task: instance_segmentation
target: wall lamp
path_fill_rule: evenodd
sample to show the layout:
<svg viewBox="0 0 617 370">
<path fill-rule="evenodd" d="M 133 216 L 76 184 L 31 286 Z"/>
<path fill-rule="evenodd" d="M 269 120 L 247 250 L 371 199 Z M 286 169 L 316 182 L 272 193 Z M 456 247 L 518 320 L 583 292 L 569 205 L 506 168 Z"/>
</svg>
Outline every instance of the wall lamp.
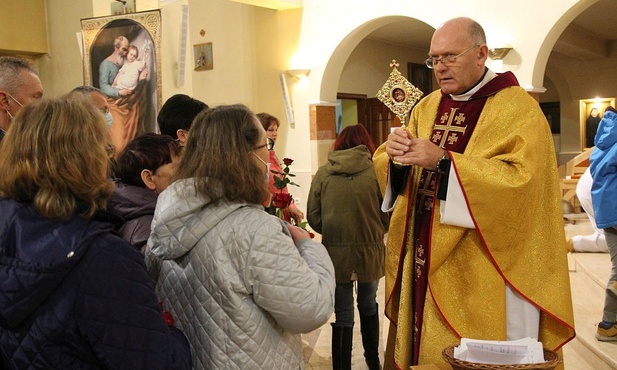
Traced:
<svg viewBox="0 0 617 370">
<path fill-rule="evenodd" d="M 489 57 L 493 60 L 501 60 L 513 49 L 512 46 L 508 45 L 501 45 L 503 46 L 493 48 L 489 48 Z"/>
<path fill-rule="evenodd" d="M 295 80 L 299 81 L 299 80 L 307 78 L 310 73 L 310 69 L 289 69 L 291 70 L 286 70 L 286 73 L 290 76 L 294 78 Z"/>
</svg>

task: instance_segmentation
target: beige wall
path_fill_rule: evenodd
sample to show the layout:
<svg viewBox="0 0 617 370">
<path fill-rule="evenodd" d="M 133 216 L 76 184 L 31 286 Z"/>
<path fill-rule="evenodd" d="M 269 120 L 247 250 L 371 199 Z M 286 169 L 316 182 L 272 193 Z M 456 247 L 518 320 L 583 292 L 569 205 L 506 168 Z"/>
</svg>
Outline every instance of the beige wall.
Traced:
<svg viewBox="0 0 617 370">
<path fill-rule="evenodd" d="M 385 83 L 392 69 L 389 65 L 394 58 L 399 64 L 398 70 L 403 76 L 408 77 L 407 66 L 409 62 L 421 64 L 426 59 L 427 53 L 427 49 L 419 49 L 407 48 L 370 39 L 363 39 L 350 55 L 342 71 L 338 87 L 338 92 L 365 94 L 370 98 L 375 97 L 377 93 Z M 436 82 L 433 82 L 433 87 L 437 88 Z M 357 77 L 362 75 L 362 79 Z"/>
<path fill-rule="evenodd" d="M 46 22 L 45 5 L 45 0 L 3 0 L 0 4 L 0 52 L 5 53 L 30 54 L 42 54 L 48 51 Z"/>
<path fill-rule="evenodd" d="M 39 58 L 38 63 L 39 72 L 46 96 L 59 96 L 84 83 L 83 78 L 83 64 L 78 41 L 76 34 L 81 31 L 80 19 L 92 17 L 92 3 L 88 1 L 56 0 L 47 0 L 47 13 L 49 41 L 50 48 L 49 53 Z"/>
<path fill-rule="evenodd" d="M 266 111 L 280 118 L 282 122 L 280 138 L 276 149 L 279 157 L 289 156 L 295 159 L 294 172 L 301 173 L 299 182 L 306 189 L 316 166 L 311 157 L 312 145 L 309 138 L 309 105 L 333 103 L 337 92 L 373 94 L 386 78 L 389 69 L 387 65 L 394 54 L 399 61 L 401 73 L 406 74 L 406 61 L 422 61 L 427 50 L 401 50 L 395 45 L 380 45 L 364 38 L 381 25 L 408 19 L 435 27 L 448 18 L 464 15 L 476 18 L 486 29 L 489 42 L 499 41 L 510 43 L 516 49 L 507 56 L 506 67 L 514 72 L 522 85 L 530 90 L 542 90 L 545 64 L 555 39 L 564 27 L 563 22 L 576 16 L 575 7 L 581 10 L 596 0 L 546 0 L 538 11 L 530 13 L 528 9 L 538 7 L 536 0 L 524 0 L 504 4 L 494 11 L 482 0 L 471 0 L 464 3 L 448 0 L 440 12 L 435 12 L 431 3 L 401 7 L 399 0 L 358 0 L 354 5 L 354 12 L 349 12 L 346 3 L 326 0 L 304 0 L 304 9 L 279 11 L 223 0 L 180 0 L 163 3 L 162 11 L 162 94 L 164 99 L 175 93 L 182 92 L 202 100 L 211 105 L 244 103 L 256 112 Z M 82 62 L 75 35 L 80 29 L 79 19 L 107 13 L 108 0 L 77 1 L 61 0 L 46 0 L 50 51 L 38 63 L 45 88 L 49 95 L 60 95 L 83 82 Z M 562 151 L 574 152 L 581 146 L 577 99 L 592 97 L 596 94 L 615 96 L 612 69 L 615 61 L 613 57 L 606 63 L 563 61 L 563 70 L 546 70 L 562 102 L 562 131 L 560 142 Z M 287 78 L 295 116 L 294 128 L 287 126 L 278 75 L 286 69 L 307 67 L 312 70 L 307 82 L 299 83 Z M 177 86 L 177 70 L 181 4 L 189 6 L 189 46 L 184 87 Z M 192 44 L 213 42 L 214 70 L 193 72 Z M 575 69 L 581 73 L 569 82 L 562 77 L 568 69 Z M 601 68 L 606 71 L 600 78 L 592 76 Z M 148 6 L 152 8 L 154 0 L 149 0 Z M 198 34 L 203 28 L 205 36 Z"/>
</svg>

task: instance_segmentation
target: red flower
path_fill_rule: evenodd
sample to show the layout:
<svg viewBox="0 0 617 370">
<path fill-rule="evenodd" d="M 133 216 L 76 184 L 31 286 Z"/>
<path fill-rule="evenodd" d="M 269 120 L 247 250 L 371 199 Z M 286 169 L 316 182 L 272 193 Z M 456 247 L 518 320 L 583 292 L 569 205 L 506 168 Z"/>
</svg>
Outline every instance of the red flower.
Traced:
<svg viewBox="0 0 617 370">
<path fill-rule="evenodd" d="M 159 303 L 162 315 L 165 321 L 168 326 L 173 326 L 173 325 L 175 321 L 172 314 L 168 311 L 164 310 L 163 306 L 163 302 L 161 302 Z"/>
<path fill-rule="evenodd" d="M 292 200 L 292 195 L 288 193 L 275 193 L 272 198 L 272 205 L 277 208 L 283 209 L 289 207 L 290 204 Z"/>
<path fill-rule="evenodd" d="M 284 157 L 283 162 L 286 166 L 290 166 L 293 162 L 294 160 L 289 158 L 285 158 Z"/>
</svg>

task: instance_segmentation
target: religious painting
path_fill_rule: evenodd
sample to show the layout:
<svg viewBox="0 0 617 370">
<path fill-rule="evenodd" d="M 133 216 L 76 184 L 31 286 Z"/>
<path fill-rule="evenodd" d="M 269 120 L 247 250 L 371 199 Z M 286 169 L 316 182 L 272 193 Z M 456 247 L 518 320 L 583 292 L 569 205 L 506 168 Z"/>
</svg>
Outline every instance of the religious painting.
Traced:
<svg viewBox="0 0 617 370">
<path fill-rule="evenodd" d="M 426 96 L 432 92 L 432 82 L 431 71 L 425 64 L 408 63 L 408 78 L 412 85 L 413 85 L 419 89 L 423 92 L 423 96 Z"/>
<path fill-rule="evenodd" d="M 112 16 L 82 19 L 81 23 L 84 48 L 84 84 L 100 88 L 106 94 L 113 120 L 110 130 L 110 136 L 117 154 L 135 137 L 147 132 L 157 132 L 156 116 L 161 103 L 161 74 L 160 55 L 161 33 L 161 15 L 159 10 Z"/>
<path fill-rule="evenodd" d="M 603 116 L 605 109 L 609 106 L 615 107 L 615 98 L 596 98 L 594 99 L 588 99 L 580 100 L 581 150 L 583 151 L 594 146 L 594 140 L 600 120 Z"/>
<path fill-rule="evenodd" d="M 212 42 L 208 43 L 197 44 L 193 46 L 194 51 L 195 71 L 212 70 L 213 68 L 213 63 Z"/>
<path fill-rule="evenodd" d="M 552 133 L 555 134 L 560 134 L 560 102 L 544 102 L 539 104 L 546 118 Z"/>
</svg>

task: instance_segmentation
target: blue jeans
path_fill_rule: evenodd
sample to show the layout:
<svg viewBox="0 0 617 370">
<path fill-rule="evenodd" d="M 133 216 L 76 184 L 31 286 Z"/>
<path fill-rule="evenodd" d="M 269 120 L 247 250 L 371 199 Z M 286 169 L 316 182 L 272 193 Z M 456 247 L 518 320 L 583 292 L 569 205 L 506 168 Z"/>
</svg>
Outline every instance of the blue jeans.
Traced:
<svg viewBox="0 0 617 370">
<path fill-rule="evenodd" d="M 336 284 L 335 295 L 335 325 L 346 327 L 353 327 L 354 323 L 353 288 L 355 282 L 348 282 L 350 283 Z M 378 310 L 376 299 L 376 294 L 379 284 L 379 280 L 368 283 L 357 283 L 357 303 L 360 316 L 370 316 L 376 314 Z"/>
</svg>

